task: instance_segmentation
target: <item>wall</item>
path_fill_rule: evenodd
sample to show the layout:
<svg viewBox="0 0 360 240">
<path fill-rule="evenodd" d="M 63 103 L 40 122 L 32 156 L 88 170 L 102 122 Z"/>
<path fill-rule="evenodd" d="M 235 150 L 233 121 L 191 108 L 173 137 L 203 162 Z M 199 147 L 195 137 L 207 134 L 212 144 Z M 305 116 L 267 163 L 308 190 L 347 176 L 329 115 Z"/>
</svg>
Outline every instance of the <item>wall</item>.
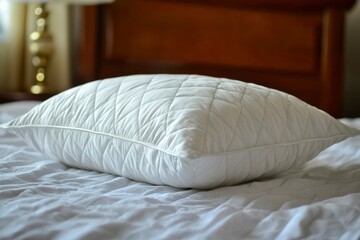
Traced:
<svg viewBox="0 0 360 240">
<path fill-rule="evenodd" d="M 356 4 L 348 13 L 346 18 L 345 41 L 345 68 L 344 75 L 345 73 L 344 100 L 344 117 L 360 117 L 360 1 L 358 0 Z"/>
<path fill-rule="evenodd" d="M 14 4 L 12 5 L 7 5 L 6 9 L 7 13 L 8 20 L 6 20 L 7 23 L 11 23 L 7 28 L 6 34 L 0 42 L 0 91 L 14 91 L 18 89 L 20 84 L 23 82 L 23 58 L 24 46 L 23 42 L 25 38 L 24 33 L 24 25 L 25 21 L 26 9 L 24 4 Z M 4 4 L 4 1 L 0 1 L 0 3 Z"/>
</svg>

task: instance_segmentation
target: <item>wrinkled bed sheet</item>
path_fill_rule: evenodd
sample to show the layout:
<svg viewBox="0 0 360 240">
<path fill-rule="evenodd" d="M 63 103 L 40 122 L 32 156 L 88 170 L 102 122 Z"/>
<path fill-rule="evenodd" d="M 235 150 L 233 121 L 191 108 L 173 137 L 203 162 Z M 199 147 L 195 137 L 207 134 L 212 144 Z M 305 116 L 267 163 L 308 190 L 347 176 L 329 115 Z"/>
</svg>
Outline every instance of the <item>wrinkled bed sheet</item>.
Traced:
<svg viewBox="0 0 360 240">
<path fill-rule="evenodd" d="M 153 186 L 148 184 L 135 182 L 122 177 L 71 168 L 47 158 L 33 150 L 16 137 L 0 131 L 0 239 L 304 239 L 360 239 L 360 137 L 351 138 L 331 147 L 302 167 L 272 179 L 265 179 L 231 187 L 220 188 L 209 191 L 187 190 L 164 186 Z M 7 121 L 35 105 L 33 101 L 0 105 L 0 123 Z M 343 119 L 345 123 L 360 128 L 360 119 Z"/>
</svg>

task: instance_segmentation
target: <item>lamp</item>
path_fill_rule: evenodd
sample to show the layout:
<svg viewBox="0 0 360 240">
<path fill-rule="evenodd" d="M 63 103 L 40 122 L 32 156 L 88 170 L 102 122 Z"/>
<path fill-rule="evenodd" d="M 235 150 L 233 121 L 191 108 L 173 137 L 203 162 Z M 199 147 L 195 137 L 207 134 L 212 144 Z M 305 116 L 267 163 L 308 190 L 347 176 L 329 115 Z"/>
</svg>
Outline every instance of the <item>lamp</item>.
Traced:
<svg viewBox="0 0 360 240">
<path fill-rule="evenodd" d="M 53 52 L 54 48 L 51 34 L 48 30 L 48 22 L 49 12 L 47 11 L 46 4 L 49 3 L 57 3 L 80 4 L 94 4 L 109 3 L 114 1 L 112 0 L 15 0 L 15 2 L 33 2 L 38 4 L 34 11 L 36 18 L 36 28 L 30 35 L 30 42 L 29 47 L 32 55 L 31 60 L 33 66 L 35 70 L 35 76 L 31 86 L 30 85 L 29 91 L 34 94 L 38 94 L 47 93 L 48 91 L 46 82 L 47 78 L 47 70 L 51 56 Z"/>
</svg>

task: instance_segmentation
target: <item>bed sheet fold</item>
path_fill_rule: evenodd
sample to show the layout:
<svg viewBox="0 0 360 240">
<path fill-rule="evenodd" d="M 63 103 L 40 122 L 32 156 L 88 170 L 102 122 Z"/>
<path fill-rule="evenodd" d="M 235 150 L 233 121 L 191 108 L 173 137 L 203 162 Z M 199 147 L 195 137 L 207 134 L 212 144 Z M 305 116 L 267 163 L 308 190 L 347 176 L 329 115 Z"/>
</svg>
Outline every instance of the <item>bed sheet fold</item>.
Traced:
<svg viewBox="0 0 360 240">
<path fill-rule="evenodd" d="M 132 181 L 125 178 L 102 173 L 71 168 L 43 156 L 12 135 L 0 133 L 0 239 L 182 239 L 360 239 L 360 137 L 351 138 L 331 147 L 303 166 L 275 178 L 259 180 L 236 186 L 219 188 L 209 191 L 203 191 L 151 185 Z M 345 123 L 360 129 L 360 119 L 343 119 Z M 0 106 L 0 122 L 9 119 L 15 113 L 6 113 Z"/>
</svg>

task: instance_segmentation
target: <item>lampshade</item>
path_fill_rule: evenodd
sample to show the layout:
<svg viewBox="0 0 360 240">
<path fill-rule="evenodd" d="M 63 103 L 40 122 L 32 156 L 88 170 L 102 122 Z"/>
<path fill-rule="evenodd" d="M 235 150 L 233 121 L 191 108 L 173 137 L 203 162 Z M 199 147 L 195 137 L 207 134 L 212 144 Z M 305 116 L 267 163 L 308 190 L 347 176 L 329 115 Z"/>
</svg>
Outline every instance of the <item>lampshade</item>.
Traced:
<svg viewBox="0 0 360 240">
<path fill-rule="evenodd" d="M 12 2 L 25 2 L 42 3 L 59 3 L 76 4 L 83 5 L 87 4 L 92 5 L 90 4 L 95 4 L 110 3 L 114 1 L 115 0 L 12 0 Z"/>
</svg>

